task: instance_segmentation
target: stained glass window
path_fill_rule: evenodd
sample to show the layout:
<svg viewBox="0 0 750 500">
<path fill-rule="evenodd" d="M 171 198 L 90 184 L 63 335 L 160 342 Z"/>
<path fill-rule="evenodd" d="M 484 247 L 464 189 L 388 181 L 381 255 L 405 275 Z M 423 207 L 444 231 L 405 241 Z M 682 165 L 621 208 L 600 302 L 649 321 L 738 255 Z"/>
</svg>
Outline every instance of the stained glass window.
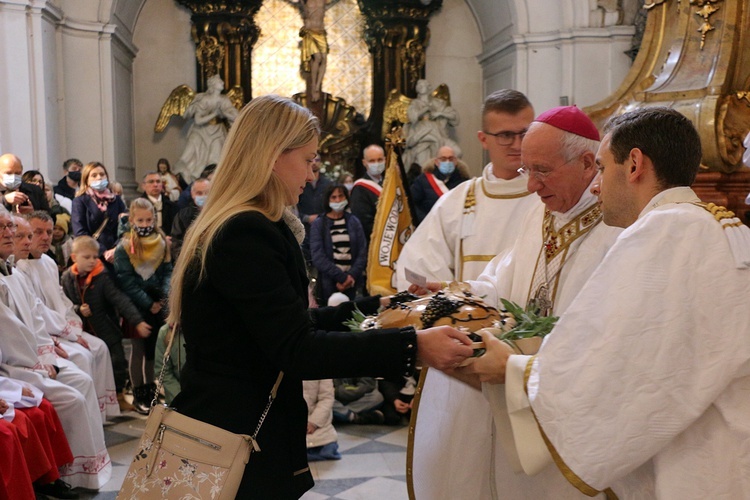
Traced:
<svg viewBox="0 0 750 500">
<path fill-rule="evenodd" d="M 299 29 L 304 25 L 295 1 L 275 0 L 266 0 L 256 15 L 256 24 L 261 28 L 261 35 L 253 48 L 252 73 L 252 86 L 254 96 L 274 93 L 288 97 L 296 93 L 305 92 L 305 83 L 299 73 L 300 57 L 300 44 Z M 371 102 L 372 68 L 369 52 L 361 34 L 363 22 L 356 0 L 330 0 L 325 17 L 325 22 L 329 52 L 322 90 L 336 97 L 341 97 L 363 114 L 368 116 Z"/>
</svg>

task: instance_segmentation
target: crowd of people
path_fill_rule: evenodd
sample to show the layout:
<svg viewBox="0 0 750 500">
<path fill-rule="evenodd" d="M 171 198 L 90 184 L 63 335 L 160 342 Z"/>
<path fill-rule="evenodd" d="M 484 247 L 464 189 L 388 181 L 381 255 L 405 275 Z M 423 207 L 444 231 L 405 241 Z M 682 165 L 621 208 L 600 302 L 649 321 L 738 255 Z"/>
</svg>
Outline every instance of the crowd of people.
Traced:
<svg viewBox="0 0 750 500">
<path fill-rule="evenodd" d="M 104 164 L 65 161 L 63 179 L 51 190 L 38 170 L 25 171 L 15 155 L 0 155 L 3 205 L 0 209 L 0 442 L 0 487 L 22 496 L 34 491 L 75 499 L 74 487 L 98 489 L 111 472 L 101 424 L 121 411 L 148 412 L 170 327 L 179 323 L 164 380 L 165 400 L 180 412 L 231 431 L 252 434 L 261 413 L 260 453 L 252 455 L 238 494 L 241 498 L 299 498 L 313 483 L 307 461 L 340 459 L 334 423 L 399 425 L 412 414 L 420 364 L 422 377 L 410 467 L 416 498 L 573 498 L 601 495 L 611 498 L 744 498 L 750 492 L 747 413 L 750 384 L 750 323 L 742 301 L 750 294 L 750 231 L 729 211 L 701 201 L 690 188 L 701 164 L 700 137 L 688 118 L 661 106 L 631 111 L 610 120 L 602 134 L 587 115 L 575 106 L 561 106 L 536 114 L 526 95 L 503 89 L 485 98 L 478 140 L 490 159 L 479 177 L 470 180 L 455 148 L 444 143 L 409 185 L 419 224 L 400 255 L 396 271 L 397 288 L 415 293 L 435 292 L 453 280 L 494 306 L 504 298 L 561 319 L 535 356 L 528 356 L 488 334 L 481 334 L 487 354 L 473 359 L 468 335 L 451 327 L 387 329 L 345 332 L 355 306 L 371 314 L 391 299 L 367 295 L 365 285 L 369 241 L 385 171 L 385 152 L 375 143 L 364 148 L 362 178 L 321 176 L 317 120 L 309 110 L 276 95 L 256 98 L 242 110 L 228 136 L 220 169 L 211 164 L 190 186 L 181 186 L 165 159 L 142 179 L 143 195 L 126 204 L 112 188 Z M 275 380 L 280 385 L 272 410 L 262 413 Z M 123 331 L 130 337 L 131 357 L 125 360 Z M 124 398 L 127 384 L 133 389 L 133 404 Z M 409 283 L 415 274 L 427 282 Z"/>
<path fill-rule="evenodd" d="M 74 158 L 63 163 L 63 178 L 52 187 L 38 170 L 25 170 L 20 159 L 11 153 L 0 156 L 3 204 L 0 208 L 0 308 L 3 326 L 0 338 L 0 413 L 3 465 L 0 469 L 0 498 L 33 498 L 35 493 L 61 498 L 79 498 L 74 488 L 97 490 L 109 480 L 112 466 L 104 443 L 103 423 L 125 411 L 147 414 L 155 395 L 155 356 L 158 342 L 166 343 L 159 330 L 166 330 L 164 309 L 168 296 L 173 254 L 177 254 L 187 229 L 200 211 L 210 190 L 213 165 L 207 168 L 204 175 L 185 188 L 190 200 L 182 210 L 170 199 L 179 199 L 182 189 L 165 181 L 170 174 L 168 161 L 159 159 L 158 171 L 146 173 L 141 184 L 143 195 L 132 200 L 128 211 L 119 184 L 110 181 L 106 166 L 99 162 L 84 163 Z M 180 363 L 185 361 L 178 353 L 164 374 L 170 383 L 164 387 L 169 402 L 179 390 Z M 130 359 L 126 359 L 123 338 L 130 338 Z"/>
</svg>

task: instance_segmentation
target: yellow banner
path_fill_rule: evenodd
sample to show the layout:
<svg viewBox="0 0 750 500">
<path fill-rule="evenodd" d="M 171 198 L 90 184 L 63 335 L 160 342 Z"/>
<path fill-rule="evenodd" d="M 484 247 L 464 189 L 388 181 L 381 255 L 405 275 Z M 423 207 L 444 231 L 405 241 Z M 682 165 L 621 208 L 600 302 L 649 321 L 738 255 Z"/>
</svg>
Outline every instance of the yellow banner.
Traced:
<svg viewBox="0 0 750 500">
<path fill-rule="evenodd" d="M 368 257 L 367 272 L 368 290 L 371 295 L 390 295 L 396 293 L 395 282 L 396 278 L 395 265 L 402 248 L 414 230 L 408 202 L 408 193 L 399 170 L 398 160 L 394 148 L 389 148 L 383 188 L 379 198 L 371 236 Z"/>
</svg>

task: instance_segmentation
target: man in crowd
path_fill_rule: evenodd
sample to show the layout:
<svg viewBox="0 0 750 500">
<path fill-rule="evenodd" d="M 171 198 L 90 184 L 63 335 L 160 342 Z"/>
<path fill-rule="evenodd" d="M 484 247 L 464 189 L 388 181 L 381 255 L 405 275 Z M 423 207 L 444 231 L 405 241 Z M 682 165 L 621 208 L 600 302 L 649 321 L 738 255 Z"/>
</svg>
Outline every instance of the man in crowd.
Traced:
<svg viewBox="0 0 750 500">
<path fill-rule="evenodd" d="M 55 261 L 47 254 L 51 243 L 53 220 L 46 212 L 37 211 L 25 216 L 31 233 L 31 242 L 27 253 L 19 255 L 17 245 L 16 262 L 18 270 L 28 277 L 35 297 L 39 299 L 45 311 L 44 317 L 48 332 L 54 335 L 60 349 L 64 350 L 73 362 L 93 379 L 103 420 L 120 415 L 120 406 L 117 398 L 118 392 L 108 347 L 102 339 L 83 331 L 82 321 L 75 311 L 72 303 L 65 295 L 60 286 L 59 275 Z M 120 382 L 120 390 L 124 387 L 124 373 Z M 21 230 L 20 222 L 16 234 Z"/>
<path fill-rule="evenodd" d="M 559 315 L 565 310 L 614 242 L 620 230 L 603 225 L 596 197 L 588 191 L 596 174 L 595 153 L 598 146 L 599 132 L 589 118 L 574 105 L 552 109 L 538 116 L 529 127 L 522 148 L 523 171 L 529 191 L 537 194 L 543 203 L 532 208 L 520 222 L 521 230 L 511 248 L 491 261 L 477 280 L 467 282 L 473 293 L 484 298 L 488 304 L 501 307 L 500 298 L 508 299 L 524 307 L 532 303 L 544 315 Z M 415 440 L 415 478 L 418 468 L 431 478 L 423 487 L 428 498 L 457 498 L 463 490 L 472 498 L 492 498 L 500 495 L 509 498 L 576 498 L 580 495 L 553 466 L 531 479 L 518 470 L 508 422 L 493 415 L 490 406 L 480 393 L 454 380 L 437 386 L 423 387 L 423 401 L 420 401 Z M 447 453 L 451 445 L 465 453 Z M 445 425 L 446 412 L 452 420 L 452 426 Z M 459 455 L 447 460 L 446 455 Z M 440 288 L 435 282 L 430 288 Z"/>
<path fill-rule="evenodd" d="M 438 149 L 437 157 L 433 159 L 431 164 L 424 167 L 423 171 L 410 186 L 410 193 L 415 211 L 415 223 L 419 224 L 426 216 L 438 200 L 438 199 L 463 182 L 469 179 L 468 167 L 457 158 L 455 150 L 449 146 L 444 146 Z"/>
<path fill-rule="evenodd" d="M 74 456 L 74 461 L 60 471 L 62 479 L 76 487 L 98 489 L 108 481 L 111 475 L 111 465 L 104 441 L 102 422 L 93 383 L 90 377 L 79 370 L 71 363 L 56 356 L 53 342 L 45 330 L 45 326 L 35 311 L 37 307 L 24 279 L 13 267 L 15 225 L 5 207 L 0 207 L 0 321 L 3 326 L 3 333 L 0 337 L 0 350 L 2 354 L 2 372 L 8 376 L 30 384 L 42 390 L 45 396 L 53 405 L 58 413 Z"/>
<path fill-rule="evenodd" d="M 168 198 L 168 196 L 163 196 L 163 183 L 161 176 L 158 172 L 149 172 L 144 177 L 142 183 L 142 187 L 144 194 L 140 197 L 148 199 L 154 205 L 156 212 L 156 227 L 161 229 L 167 236 L 170 236 L 174 219 L 178 212 L 177 205 Z"/>
<path fill-rule="evenodd" d="M 23 166 L 20 159 L 16 155 L 10 154 L 5 154 L 0 157 L 0 175 L 2 175 L 2 183 L 0 183 L 0 189 L 3 199 L 3 205 L 10 211 L 17 213 L 29 213 L 35 210 L 40 210 L 49 211 L 49 206 L 44 191 L 39 187 L 33 184 L 22 182 Z"/>
<path fill-rule="evenodd" d="M 509 414 L 520 462 L 527 474 L 534 474 L 553 460 L 577 488 L 590 497 L 602 491 L 623 498 L 745 498 L 750 490 L 750 425 L 747 418 L 750 408 L 750 320 L 745 302 L 750 294 L 750 232 L 730 211 L 700 201 L 691 188 L 701 162 L 700 136 L 689 120 L 673 109 L 660 107 L 639 109 L 611 119 L 596 158 L 600 174 L 591 192 L 598 196 L 605 223 L 626 228 L 564 314 L 535 357 L 512 355 L 505 345 L 486 335 L 487 354 L 465 369 L 457 370 L 473 377 L 493 404 L 496 417 Z"/>
<path fill-rule="evenodd" d="M 81 161 L 75 158 L 72 158 L 65 161 L 63 165 L 64 176 L 58 182 L 54 189 L 54 193 L 63 196 L 72 200 L 75 196 L 78 189 L 81 177 L 81 170 L 83 169 L 83 165 Z"/>
<path fill-rule="evenodd" d="M 364 149 L 362 162 L 366 170 L 365 174 L 355 182 L 350 194 L 350 205 L 352 213 L 359 219 L 362 225 L 368 248 L 376 213 L 378 200 L 382 191 L 385 166 L 385 153 L 382 147 L 376 144 L 371 144 Z"/>
<path fill-rule="evenodd" d="M 191 197 L 191 204 L 180 210 L 174 220 L 171 233 L 172 241 L 171 251 L 172 253 L 172 260 L 175 261 L 179 255 L 185 234 L 192 223 L 199 214 L 207 199 L 210 190 L 211 182 L 205 178 L 197 178 L 191 185 L 189 189 Z"/>
<path fill-rule="evenodd" d="M 319 214 L 324 213 L 327 206 L 328 200 L 323 200 L 324 194 L 331 182 L 327 177 L 320 174 L 321 162 L 319 154 L 313 161 L 312 169 L 313 175 L 313 180 L 305 185 L 303 192 L 300 196 L 297 206 L 299 216 L 305 228 L 305 238 L 302 244 L 302 249 L 307 262 L 311 261 L 309 238 L 310 231 L 310 227 Z"/>
</svg>

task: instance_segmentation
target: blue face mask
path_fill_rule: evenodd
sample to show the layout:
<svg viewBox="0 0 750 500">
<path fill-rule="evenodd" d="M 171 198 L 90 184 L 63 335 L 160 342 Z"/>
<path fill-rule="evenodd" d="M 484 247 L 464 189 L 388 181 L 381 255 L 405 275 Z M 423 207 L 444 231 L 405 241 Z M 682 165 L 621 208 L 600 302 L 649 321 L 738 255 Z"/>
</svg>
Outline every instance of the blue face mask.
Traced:
<svg viewBox="0 0 750 500">
<path fill-rule="evenodd" d="M 203 207 L 207 199 L 207 195 L 204 195 L 200 196 L 196 196 L 194 199 L 195 204 L 199 207 Z"/>
<path fill-rule="evenodd" d="M 12 190 L 17 188 L 21 185 L 22 181 L 22 176 L 15 174 L 3 174 L 3 183 L 7 189 L 11 189 Z"/>
<path fill-rule="evenodd" d="M 105 190 L 108 186 L 108 180 L 105 178 L 90 183 L 89 186 L 96 191 L 100 192 Z"/>
<path fill-rule="evenodd" d="M 330 202 L 329 205 L 332 210 L 336 212 L 342 212 L 347 205 L 348 204 L 347 200 L 344 200 L 340 202 Z"/>
<path fill-rule="evenodd" d="M 453 173 L 455 169 L 455 165 L 453 162 L 449 161 L 439 162 L 438 169 L 442 175 L 449 175 Z"/>
</svg>

